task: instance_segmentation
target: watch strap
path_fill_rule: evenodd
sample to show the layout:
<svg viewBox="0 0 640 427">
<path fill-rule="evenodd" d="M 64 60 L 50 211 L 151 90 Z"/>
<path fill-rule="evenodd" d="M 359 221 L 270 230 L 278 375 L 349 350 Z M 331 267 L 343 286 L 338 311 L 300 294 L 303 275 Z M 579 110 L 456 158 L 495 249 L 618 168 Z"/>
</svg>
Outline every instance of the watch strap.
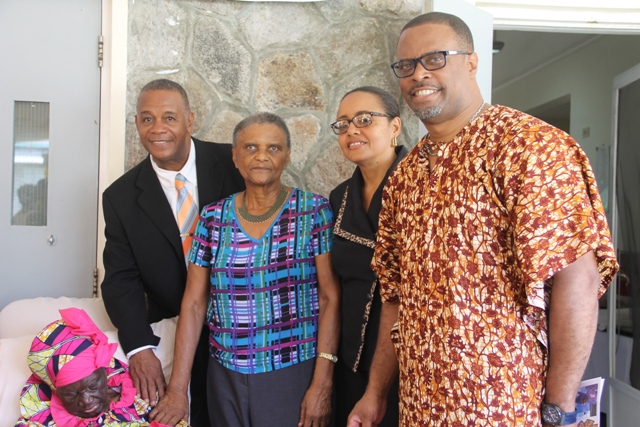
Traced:
<svg viewBox="0 0 640 427">
<path fill-rule="evenodd" d="M 561 418 L 561 420 L 559 425 L 566 425 L 573 424 L 577 421 L 577 417 L 578 411 L 573 411 L 575 412 L 563 412 Z"/>
<path fill-rule="evenodd" d="M 542 403 L 542 419 L 544 423 L 553 426 L 560 426 L 572 424 L 576 423 L 578 411 L 570 412 L 564 412 L 558 405 L 546 403 Z"/>
</svg>

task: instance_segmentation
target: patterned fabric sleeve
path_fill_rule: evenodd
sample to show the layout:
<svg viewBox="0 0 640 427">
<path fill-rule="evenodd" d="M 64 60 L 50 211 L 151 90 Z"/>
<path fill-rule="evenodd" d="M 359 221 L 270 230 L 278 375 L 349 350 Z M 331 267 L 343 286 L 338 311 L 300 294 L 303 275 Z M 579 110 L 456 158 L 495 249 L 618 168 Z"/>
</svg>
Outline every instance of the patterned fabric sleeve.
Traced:
<svg viewBox="0 0 640 427">
<path fill-rule="evenodd" d="M 313 256 L 316 256 L 330 252 L 333 246 L 334 237 L 333 234 L 333 213 L 328 200 L 321 196 L 314 196 L 316 205 L 312 235 Z"/>
<path fill-rule="evenodd" d="M 526 296 L 530 305 L 525 316 L 527 323 L 540 333 L 537 339 L 546 344 L 546 308 L 554 275 L 590 251 L 594 251 L 601 277 L 599 297 L 605 292 L 618 268 L 604 211 L 597 189 L 595 178 L 585 154 L 578 145 L 569 135 L 542 122 L 535 120 L 523 125 L 524 130 L 509 142 L 503 154 L 496 159 L 496 164 L 503 168 L 504 180 L 501 184 L 507 211 L 514 228 L 514 245 L 519 265 L 518 272 L 525 287 Z"/>
<path fill-rule="evenodd" d="M 400 255 L 397 242 L 398 236 L 397 234 L 398 226 L 395 221 L 396 213 L 395 202 L 393 195 L 398 181 L 396 177 L 403 169 L 401 164 L 391 176 L 383 189 L 382 206 L 379 217 L 378 230 L 374 255 L 371 262 L 371 267 L 378 277 L 380 285 L 380 295 L 383 302 L 395 303 L 399 301 L 401 275 L 400 274 Z"/>
<path fill-rule="evenodd" d="M 506 181 L 504 188 L 508 211 L 515 226 L 515 242 L 525 282 L 531 284 L 545 281 L 591 250 L 595 252 L 601 274 L 600 294 L 604 293 L 617 269 L 604 210 L 598 193 L 594 175 L 585 154 L 570 136 L 541 122 L 533 122 L 528 132 L 521 133 L 515 140 L 517 145 L 526 147 L 526 151 L 514 150 L 514 154 L 497 163 L 504 165 Z"/>
<path fill-rule="evenodd" d="M 192 244 L 189 254 L 189 261 L 199 266 L 208 268 L 213 258 L 213 252 L 219 240 L 219 235 L 222 212 L 227 204 L 231 201 L 233 196 L 218 202 L 204 207 L 202 210 L 195 228 Z"/>
</svg>

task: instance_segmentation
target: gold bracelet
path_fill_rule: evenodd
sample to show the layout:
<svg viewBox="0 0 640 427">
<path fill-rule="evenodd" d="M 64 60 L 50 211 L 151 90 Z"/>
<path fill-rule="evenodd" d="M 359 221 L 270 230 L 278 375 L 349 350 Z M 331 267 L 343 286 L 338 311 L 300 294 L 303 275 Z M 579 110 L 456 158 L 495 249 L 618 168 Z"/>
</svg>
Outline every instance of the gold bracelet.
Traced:
<svg viewBox="0 0 640 427">
<path fill-rule="evenodd" d="M 331 361 L 333 364 L 337 363 L 338 359 L 337 355 L 332 354 L 323 352 L 319 352 L 317 357 L 321 357 Z"/>
</svg>

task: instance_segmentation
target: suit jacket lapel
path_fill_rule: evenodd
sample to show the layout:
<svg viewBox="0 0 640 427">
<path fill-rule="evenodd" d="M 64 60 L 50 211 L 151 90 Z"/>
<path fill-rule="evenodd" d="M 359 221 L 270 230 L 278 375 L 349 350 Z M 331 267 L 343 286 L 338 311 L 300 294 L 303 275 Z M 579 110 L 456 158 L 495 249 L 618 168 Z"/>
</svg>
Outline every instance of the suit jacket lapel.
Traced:
<svg viewBox="0 0 640 427">
<path fill-rule="evenodd" d="M 208 148 L 202 145 L 209 144 L 193 138 L 196 151 L 196 169 L 198 180 L 198 187 L 199 211 L 207 204 L 222 198 L 222 184 L 225 178 L 221 175 L 216 166 L 219 160 L 213 153 L 202 154 L 202 151 Z"/>
<path fill-rule="evenodd" d="M 174 215 L 155 172 L 152 167 L 149 157 L 145 160 L 136 184 L 140 190 L 138 198 L 138 203 L 143 210 L 166 237 L 173 246 L 177 256 L 184 257 L 183 253 L 180 236 Z"/>
</svg>

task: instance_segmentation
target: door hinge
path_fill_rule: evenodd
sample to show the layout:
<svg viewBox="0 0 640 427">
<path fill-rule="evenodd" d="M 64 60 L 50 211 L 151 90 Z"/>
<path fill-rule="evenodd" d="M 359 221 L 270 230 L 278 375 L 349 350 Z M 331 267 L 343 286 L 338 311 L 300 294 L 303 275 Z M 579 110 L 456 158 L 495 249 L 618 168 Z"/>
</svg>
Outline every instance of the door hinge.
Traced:
<svg viewBox="0 0 640 427">
<path fill-rule="evenodd" d="M 102 35 L 99 36 L 98 45 L 98 63 L 99 69 L 103 67 L 104 47 L 104 40 Z"/>
<path fill-rule="evenodd" d="M 98 297 L 98 284 L 99 270 L 98 268 L 94 268 L 93 275 L 93 292 L 92 294 L 94 298 L 97 297 Z"/>
</svg>

